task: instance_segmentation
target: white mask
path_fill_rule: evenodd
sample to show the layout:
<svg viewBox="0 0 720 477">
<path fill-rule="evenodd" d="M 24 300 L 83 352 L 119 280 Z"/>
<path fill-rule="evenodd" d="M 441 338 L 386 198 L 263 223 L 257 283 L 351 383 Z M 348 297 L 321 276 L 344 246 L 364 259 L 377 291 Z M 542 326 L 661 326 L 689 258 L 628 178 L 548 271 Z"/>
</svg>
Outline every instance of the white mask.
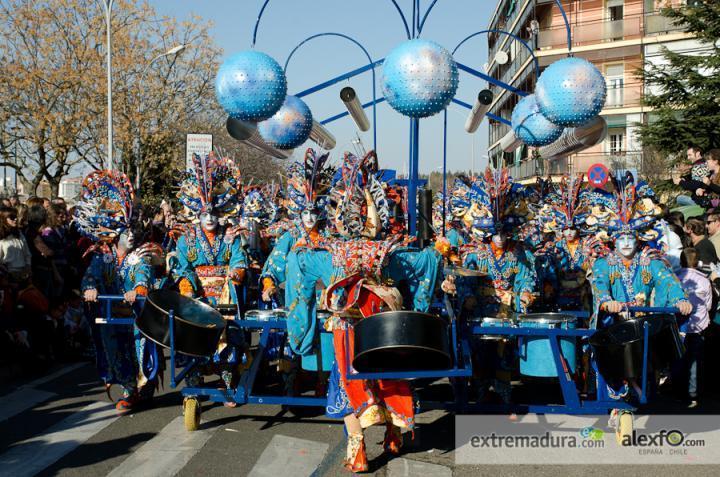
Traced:
<svg viewBox="0 0 720 477">
<path fill-rule="evenodd" d="M 573 240 L 577 239 L 578 235 L 578 231 L 574 229 L 565 229 L 563 232 L 564 237 L 568 240 Z"/>
<path fill-rule="evenodd" d="M 302 211 L 301 216 L 302 223 L 305 229 L 309 231 L 317 224 L 318 218 L 318 214 L 311 210 L 307 209 Z"/>
<path fill-rule="evenodd" d="M 616 249 L 623 257 L 628 259 L 633 257 L 636 251 L 637 245 L 637 238 L 633 235 L 628 234 L 624 234 L 617 238 L 615 244 Z"/>
<path fill-rule="evenodd" d="M 131 250 L 135 245 L 135 237 L 134 233 L 130 230 L 126 230 L 119 236 L 118 243 L 118 247 L 125 250 Z"/>
<path fill-rule="evenodd" d="M 492 236 L 492 241 L 495 246 L 500 249 L 504 248 L 507 242 L 507 237 L 503 234 L 496 234 Z"/>
<path fill-rule="evenodd" d="M 200 215 L 200 224 L 203 230 L 212 232 L 217 228 L 219 220 L 216 216 L 208 213 L 204 213 Z"/>
</svg>

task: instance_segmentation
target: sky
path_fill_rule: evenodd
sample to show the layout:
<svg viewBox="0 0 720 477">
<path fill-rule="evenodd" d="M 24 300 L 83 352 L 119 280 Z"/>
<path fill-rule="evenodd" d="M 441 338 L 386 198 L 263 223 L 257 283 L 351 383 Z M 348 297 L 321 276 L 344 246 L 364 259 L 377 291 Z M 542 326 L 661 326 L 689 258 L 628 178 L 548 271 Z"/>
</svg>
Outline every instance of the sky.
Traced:
<svg viewBox="0 0 720 477">
<path fill-rule="evenodd" d="M 258 32 L 255 49 L 267 53 L 283 65 L 292 49 L 309 36 L 325 32 L 338 32 L 352 37 L 365 46 L 373 60 L 383 58 L 396 46 L 407 39 L 401 18 L 390 0 L 271 0 L 265 10 Z M 213 22 L 212 31 L 216 44 L 224 50 L 224 57 L 251 47 L 253 29 L 264 0 L 149 0 L 159 15 L 174 16 L 183 21 L 193 13 Z M 288 93 L 293 94 L 366 64 L 367 59 L 359 48 L 348 41 L 337 37 L 324 37 L 307 42 L 294 55 L 287 68 Z M 435 41 L 451 51 L 468 35 L 487 28 L 497 0 L 439 0 L 428 17 L 421 37 Z M 468 111 L 456 104 L 448 108 L 448 170 L 482 169 L 487 162 L 487 119 L 473 136 L 465 132 L 463 127 Z M 396 112 L 385 102 L 377 106 L 377 150 L 381 168 L 396 168 L 400 174 L 406 172 L 409 152 L 409 119 Z M 362 103 L 372 100 L 372 75 L 368 72 L 303 98 L 312 111 L 314 119 L 321 121 L 346 110 L 339 98 L 340 88 L 349 85 L 355 89 Z M 420 173 L 428 173 L 442 168 L 443 136 L 443 113 L 420 121 Z M 352 150 L 351 142 L 358 133 L 366 149 L 373 148 L 373 128 L 362 134 L 348 116 L 326 125 L 338 142 L 331 155 L 339 158 L 344 150 Z M 487 37 L 480 35 L 465 43 L 455 55 L 455 60 L 480 71 L 487 60 Z M 460 83 L 456 98 L 472 104 L 478 91 L 487 87 L 487 82 L 460 71 Z M 412 0 L 397 0 L 410 23 L 412 16 Z M 377 71 L 377 95 L 381 96 L 380 71 Z M 421 0 L 421 10 L 425 11 L 432 1 Z M 313 142 L 296 149 L 296 157 Z M 365 110 L 371 119 L 372 109 Z"/>
</svg>

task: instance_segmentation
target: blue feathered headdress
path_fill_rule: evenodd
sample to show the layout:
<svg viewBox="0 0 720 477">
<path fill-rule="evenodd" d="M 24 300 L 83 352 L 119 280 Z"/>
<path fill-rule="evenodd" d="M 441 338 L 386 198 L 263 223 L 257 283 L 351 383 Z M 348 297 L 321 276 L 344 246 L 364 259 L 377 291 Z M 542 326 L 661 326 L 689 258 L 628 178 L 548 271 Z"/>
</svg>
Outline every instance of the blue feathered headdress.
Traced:
<svg viewBox="0 0 720 477">
<path fill-rule="evenodd" d="M 312 209 L 316 211 L 320 220 L 326 217 L 327 210 L 328 193 L 334 172 L 333 168 L 327 166 L 329 153 L 318 156 L 313 149 L 308 148 L 303 161 L 292 163 L 288 168 L 286 205 L 290 218 L 298 221 L 303 210 Z"/>
<path fill-rule="evenodd" d="M 127 176 L 121 172 L 104 170 L 91 172 L 83 181 L 80 200 L 76 207 L 75 217 L 80 230 L 87 236 L 96 241 L 103 242 L 112 241 L 124 231 L 130 227 L 133 214 L 134 190 Z"/>
<path fill-rule="evenodd" d="M 180 202 L 184 207 L 184 215 L 198 217 L 205 212 L 222 217 L 237 215 L 240 209 L 239 173 L 230 159 L 220 158 L 211 153 L 205 157 L 193 155 L 193 169 L 185 173 L 180 184 L 180 190 L 177 196 Z"/>
</svg>

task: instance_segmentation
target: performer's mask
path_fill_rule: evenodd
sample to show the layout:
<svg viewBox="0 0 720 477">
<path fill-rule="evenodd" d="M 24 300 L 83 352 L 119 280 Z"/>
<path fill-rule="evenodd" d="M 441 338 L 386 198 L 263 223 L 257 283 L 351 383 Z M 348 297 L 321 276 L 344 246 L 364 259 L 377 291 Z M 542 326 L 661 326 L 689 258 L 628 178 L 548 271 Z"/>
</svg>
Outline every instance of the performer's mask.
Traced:
<svg viewBox="0 0 720 477">
<path fill-rule="evenodd" d="M 615 246 L 616 250 L 625 258 L 632 258 L 636 252 L 637 244 L 637 239 L 634 235 L 630 234 L 624 234 L 616 239 Z"/>
<path fill-rule="evenodd" d="M 306 230 L 311 230 L 317 224 L 318 220 L 318 213 L 314 210 L 308 209 L 302 210 L 301 217 L 302 223 Z"/>
<path fill-rule="evenodd" d="M 118 241 L 118 246 L 125 250 L 131 250 L 135 245 L 135 237 L 134 233 L 130 228 L 120 234 Z"/>
<path fill-rule="evenodd" d="M 563 232 L 564 237 L 568 240 L 576 240 L 578 236 L 578 232 L 576 229 L 568 228 L 570 229 L 565 229 Z"/>
<path fill-rule="evenodd" d="M 498 248 L 502 249 L 506 246 L 507 240 L 507 239 L 506 235 L 502 233 L 499 233 L 492 236 L 492 243 Z"/>
<path fill-rule="evenodd" d="M 217 228 L 219 221 L 218 217 L 206 212 L 200 215 L 200 224 L 203 229 L 204 230 L 212 232 Z"/>
</svg>

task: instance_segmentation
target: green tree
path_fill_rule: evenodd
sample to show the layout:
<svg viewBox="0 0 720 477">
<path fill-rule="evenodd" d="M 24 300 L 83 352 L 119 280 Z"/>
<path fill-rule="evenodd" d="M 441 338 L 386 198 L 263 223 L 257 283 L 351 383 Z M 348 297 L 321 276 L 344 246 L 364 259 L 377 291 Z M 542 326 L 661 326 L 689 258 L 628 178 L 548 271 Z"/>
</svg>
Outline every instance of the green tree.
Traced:
<svg viewBox="0 0 720 477">
<path fill-rule="evenodd" d="M 693 54 L 674 52 L 665 47 L 662 51 L 664 61 L 648 63 L 640 73 L 644 78 L 646 89 L 643 101 L 645 105 L 653 108 L 649 121 L 640 127 L 640 135 L 643 145 L 661 154 L 677 156 L 691 146 L 696 146 L 705 151 L 720 147 L 720 3 L 716 0 L 695 1 L 686 7 L 678 9 L 666 8 L 661 12 L 698 39 L 701 49 Z"/>
</svg>

